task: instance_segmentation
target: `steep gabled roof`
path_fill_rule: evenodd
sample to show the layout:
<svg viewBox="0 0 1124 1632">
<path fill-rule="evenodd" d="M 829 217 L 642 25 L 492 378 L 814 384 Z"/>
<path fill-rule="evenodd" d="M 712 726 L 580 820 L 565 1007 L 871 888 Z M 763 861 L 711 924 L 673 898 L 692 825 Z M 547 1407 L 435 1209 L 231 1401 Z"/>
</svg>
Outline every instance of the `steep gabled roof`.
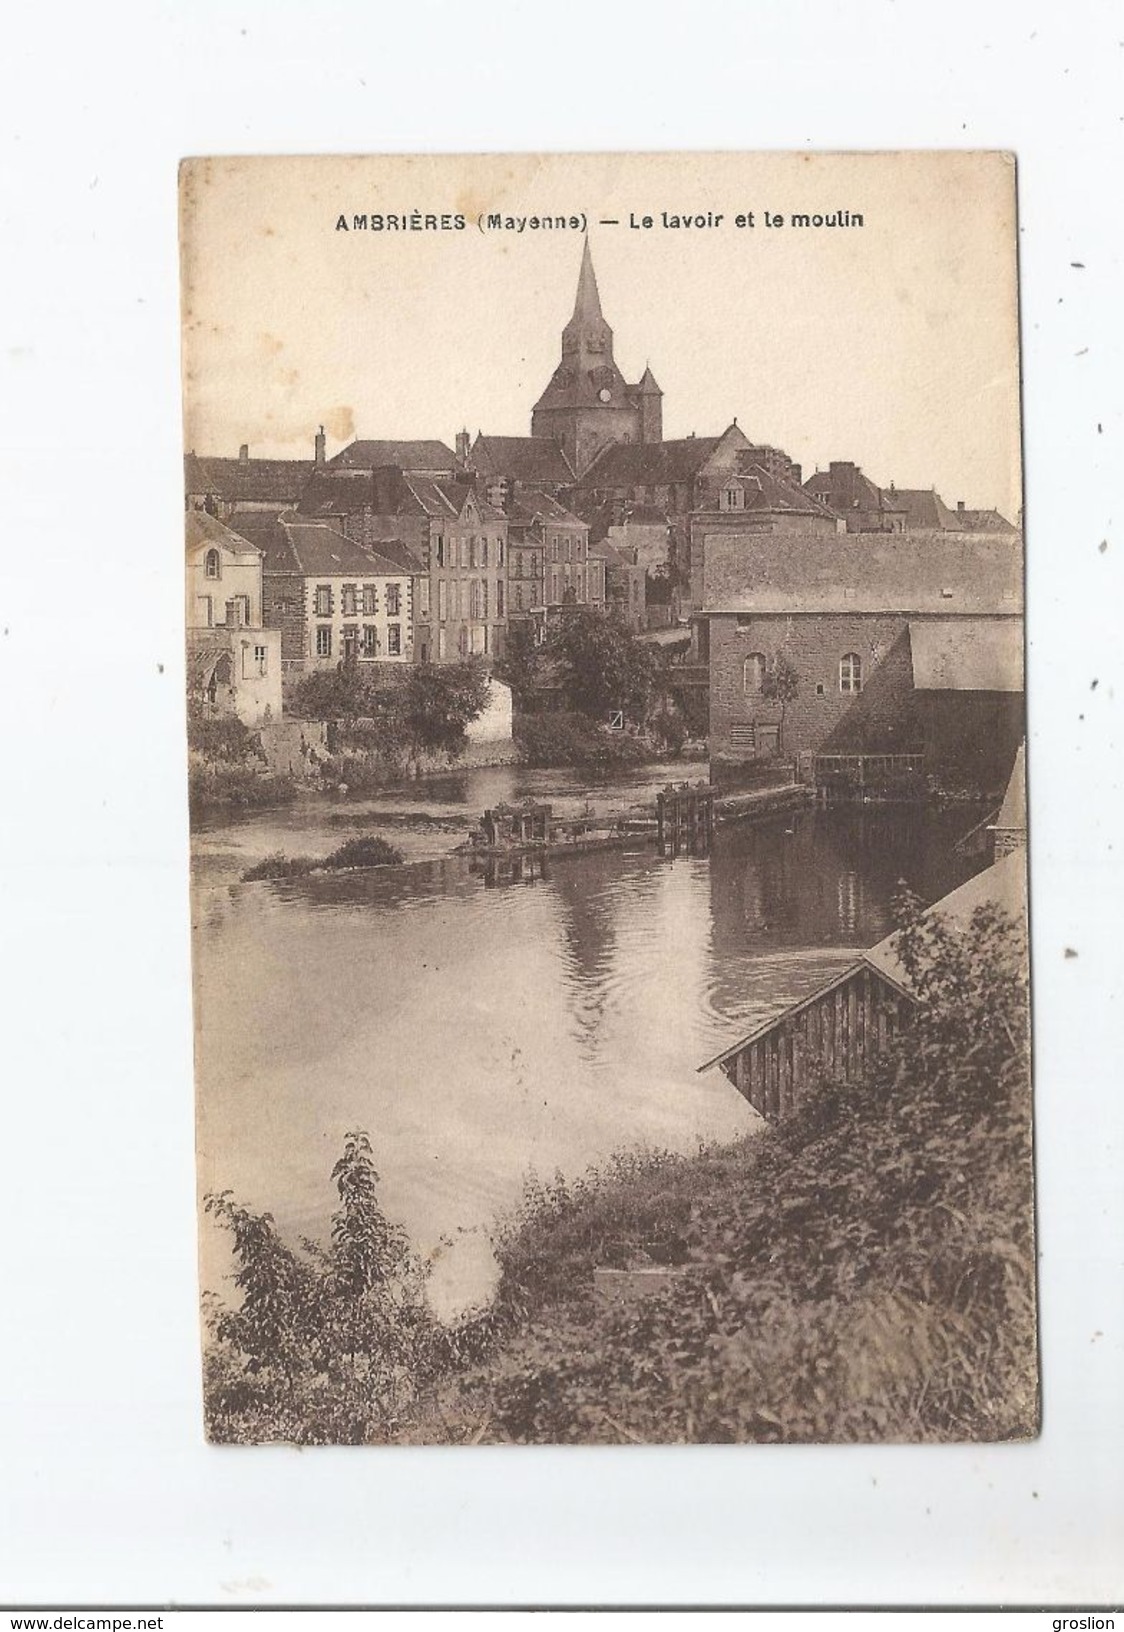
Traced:
<svg viewBox="0 0 1124 1632">
<path fill-rule="evenodd" d="M 956 514 L 947 507 L 935 490 L 905 490 L 892 487 L 882 493 L 886 504 L 898 511 L 905 511 L 907 531 L 927 529 L 946 531 L 964 531 Z"/>
<path fill-rule="evenodd" d="M 408 474 L 452 474 L 456 461 L 452 450 L 441 441 L 432 439 L 410 440 L 377 440 L 361 439 L 353 442 L 339 452 L 329 462 L 330 466 L 369 470 L 396 465 Z"/>
<path fill-rule="evenodd" d="M 771 474 L 762 465 L 752 464 L 745 469 L 735 472 L 722 483 L 724 489 L 732 485 L 739 486 L 745 495 L 745 511 L 791 512 L 835 519 L 835 512 L 806 490 Z"/>
<path fill-rule="evenodd" d="M 405 493 L 412 496 L 419 509 L 426 514 L 441 519 L 454 519 L 460 517 L 471 498 L 484 522 L 502 521 L 504 513 L 494 508 L 468 481 L 458 482 L 452 479 L 442 479 L 406 474 L 403 484 Z"/>
<path fill-rule="evenodd" d="M 185 491 L 189 494 L 209 494 L 226 503 L 259 502 L 286 504 L 294 502 L 315 467 L 314 461 L 200 456 L 192 452 L 185 456 Z"/>
<path fill-rule="evenodd" d="M 185 548 L 187 554 L 203 546 L 215 546 L 235 554 L 261 553 L 257 546 L 240 532 L 235 531 L 205 511 L 191 509 L 185 513 Z"/>
<path fill-rule="evenodd" d="M 548 437 L 523 437 L 486 435 L 480 431 L 472 447 L 470 459 L 473 466 L 480 474 L 505 477 L 522 482 L 567 485 L 574 483 L 575 474 L 561 447 Z"/>
</svg>

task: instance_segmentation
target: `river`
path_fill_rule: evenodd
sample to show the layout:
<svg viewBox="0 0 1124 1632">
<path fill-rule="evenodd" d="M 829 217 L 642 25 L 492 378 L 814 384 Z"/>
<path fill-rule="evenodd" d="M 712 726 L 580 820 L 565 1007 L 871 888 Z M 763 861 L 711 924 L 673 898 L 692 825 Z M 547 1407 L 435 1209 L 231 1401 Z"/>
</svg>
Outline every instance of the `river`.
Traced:
<svg viewBox="0 0 1124 1632">
<path fill-rule="evenodd" d="M 953 854 L 952 843 L 977 817 L 967 809 L 938 814 L 903 808 L 812 810 L 764 824 L 721 827 L 711 857 L 663 860 L 648 846 L 558 859 L 522 882 L 492 882 L 451 851 L 485 805 L 533 793 L 574 814 L 587 802 L 624 809 L 668 780 L 665 764 L 595 784 L 574 774 L 505 768 L 457 773 L 348 803 L 314 799 L 233 822 L 205 824 L 193 839 L 200 1173 L 202 1189 L 231 1189 L 243 1203 L 272 1212 L 284 1234 L 324 1237 L 334 1198 L 329 1173 L 348 1129 L 365 1127 L 376 1149 L 382 1206 L 434 1260 L 432 1302 L 445 1315 L 487 1297 L 495 1271 L 486 1231 L 495 1216 L 518 1200 L 526 1173 L 576 1175 L 622 1146 L 691 1150 L 760 1127 L 759 1119 L 717 1069 L 700 1075 L 696 1067 L 742 1033 L 803 995 L 890 929 L 890 899 L 900 877 L 932 901 L 981 865 Z M 242 869 L 270 852 L 324 854 L 357 831 L 384 833 L 408 856 L 404 866 L 281 882 L 237 883 Z M 208 1225 L 203 1238 L 203 1284 L 218 1288 L 229 1266 L 222 1243 Z"/>
</svg>

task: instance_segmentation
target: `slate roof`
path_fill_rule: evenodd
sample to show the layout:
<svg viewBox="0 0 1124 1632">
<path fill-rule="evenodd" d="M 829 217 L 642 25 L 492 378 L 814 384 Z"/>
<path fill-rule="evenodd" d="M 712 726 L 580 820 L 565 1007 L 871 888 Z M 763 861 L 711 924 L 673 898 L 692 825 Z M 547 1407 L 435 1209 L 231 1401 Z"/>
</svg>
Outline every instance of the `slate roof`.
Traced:
<svg viewBox="0 0 1124 1632">
<path fill-rule="evenodd" d="M 286 504 L 295 502 L 302 488 L 315 468 L 312 460 L 248 459 L 200 456 L 192 452 L 185 456 L 185 491 L 189 494 L 210 494 L 226 503 L 259 502 Z"/>
<path fill-rule="evenodd" d="M 693 479 L 723 439 L 716 437 L 694 437 L 648 444 L 614 444 L 604 450 L 584 474 L 580 485 L 587 488 L 683 483 Z"/>
<path fill-rule="evenodd" d="M 237 554 L 255 550 L 258 548 L 242 534 L 233 530 L 207 512 L 193 509 L 187 511 L 185 517 L 185 547 L 187 554 L 204 545 L 217 546 Z"/>
<path fill-rule="evenodd" d="M 417 506 L 428 515 L 444 518 L 455 518 L 460 516 L 470 493 L 484 521 L 503 521 L 503 512 L 490 505 L 482 495 L 464 482 L 459 483 L 453 480 L 406 474 L 403 485 L 405 494 L 411 494 Z"/>
<path fill-rule="evenodd" d="M 957 510 L 957 516 L 961 526 L 967 530 L 982 532 L 994 532 L 1017 536 L 1019 529 L 995 509 L 980 510 L 976 509 Z"/>
<path fill-rule="evenodd" d="M 761 510 L 810 514 L 835 518 L 835 512 L 806 490 L 769 473 L 764 467 L 754 464 L 733 474 L 723 482 L 723 488 L 736 485 L 741 487 L 745 495 L 745 507 L 747 511 Z"/>
<path fill-rule="evenodd" d="M 329 463 L 333 467 L 358 468 L 368 470 L 389 466 L 399 466 L 405 473 L 440 474 L 453 472 L 456 463 L 453 451 L 444 443 L 436 439 L 402 440 L 393 439 L 381 440 L 358 439 L 336 454 Z"/>
<path fill-rule="evenodd" d="M 371 472 L 365 469 L 334 468 L 317 470 L 303 489 L 297 504 L 297 509 L 301 515 L 355 515 L 373 503 L 374 491 Z"/>
<path fill-rule="evenodd" d="M 366 547 L 348 538 L 336 528 L 324 522 L 300 517 L 292 512 L 263 512 L 248 513 L 238 518 L 240 527 L 245 523 L 245 533 L 264 553 L 263 571 L 267 575 L 285 573 L 307 576 L 337 576 L 347 573 L 397 576 L 416 569 L 381 553 L 383 546 Z M 386 544 L 385 548 L 399 550 L 400 546 Z"/>
<path fill-rule="evenodd" d="M 481 431 L 472 446 L 470 458 L 475 469 L 482 474 L 509 477 L 517 481 L 568 485 L 574 482 L 575 474 L 561 447 L 550 438 L 484 435 Z"/>
<path fill-rule="evenodd" d="M 533 525 L 540 521 L 581 527 L 586 528 L 588 524 L 551 495 L 538 491 L 530 493 L 525 491 L 516 495 L 503 511 L 510 525 L 522 527 Z"/>
<path fill-rule="evenodd" d="M 931 618 L 909 624 L 914 684 L 916 691 L 944 690 L 1019 693 L 1025 689 L 1022 620 L 997 621 L 991 618 L 960 617 L 951 619 Z"/>
<path fill-rule="evenodd" d="M 1018 615 L 1022 612 L 1022 552 L 1006 537 L 962 533 L 928 532 L 791 535 L 729 531 L 705 534 L 703 612 L 782 613 L 858 613 Z"/>
<path fill-rule="evenodd" d="M 888 507 L 905 512 L 907 530 L 929 529 L 947 531 L 965 530 L 956 514 L 947 507 L 935 490 L 905 490 L 892 487 L 882 493 Z"/>
<path fill-rule="evenodd" d="M 854 510 L 893 513 L 905 508 L 897 502 L 898 496 L 882 490 L 856 467 L 852 473 L 848 472 L 848 483 L 852 488 L 857 503 L 845 504 L 840 496 L 836 498 L 836 483 L 830 471 L 817 471 L 803 483 L 803 490 L 837 514 L 845 515 Z"/>
</svg>

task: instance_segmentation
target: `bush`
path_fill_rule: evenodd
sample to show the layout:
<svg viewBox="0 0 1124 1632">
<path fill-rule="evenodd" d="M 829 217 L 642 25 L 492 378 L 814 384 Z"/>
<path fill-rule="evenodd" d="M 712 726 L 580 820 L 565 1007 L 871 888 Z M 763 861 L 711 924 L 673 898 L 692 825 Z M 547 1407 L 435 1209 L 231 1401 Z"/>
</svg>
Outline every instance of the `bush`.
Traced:
<svg viewBox="0 0 1124 1632">
<path fill-rule="evenodd" d="M 341 1203 L 332 1218 L 330 1246 L 307 1241 L 298 1253 L 281 1241 L 270 1214 L 256 1214 L 238 1204 L 228 1192 L 208 1194 L 204 1208 L 233 1235 L 237 1308 L 212 1298 L 206 1305 L 205 1408 L 209 1438 L 222 1442 L 259 1443 L 276 1440 L 313 1444 L 366 1443 L 392 1438 L 399 1418 L 429 1371 L 433 1324 L 424 1296 L 425 1267 L 410 1251 L 404 1232 L 385 1217 L 377 1201 L 378 1176 L 366 1133 L 348 1133 L 344 1149 L 331 1174 Z"/>
<path fill-rule="evenodd" d="M 266 808 L 291 802 L 296 796 L 297 784 L 291 776 L 267 774 L 242 764 L 218 765 L 194 764 L 189 767 L 189 806 L 192 816 L 197 817 L 217 810 Z"/>
<path fill-rule="evenodd" d="M 289 858 L 279 853 L 271 854 L 242 873 L 242 882 L 303 877 L 315 871 L 327 871 L 400 864 L 404 859 L 401 851 L 378 835 L 362 835 L 347 841 L 324 858 L 302 856 Z"/>
<path fill-rule="evenodd" d="M 514 739 L 525 763 L 533 767 L 583 766 L 622 767 L 643 762 L 650 757 L 651 749 L 635 738 L 622 732 L 611 732 L 580 714 L 552 712 L 516 718 L 514 728 Z"/>
<path fill-rule="evenodd" d="M 188 721 L 188 745 L 190 751 L 211 762 L 242 763 L 251 758 L 264 760 L 260 736 L 234 715 L 204 716 L 198 713 L 190 713 Z"/>
</svg>

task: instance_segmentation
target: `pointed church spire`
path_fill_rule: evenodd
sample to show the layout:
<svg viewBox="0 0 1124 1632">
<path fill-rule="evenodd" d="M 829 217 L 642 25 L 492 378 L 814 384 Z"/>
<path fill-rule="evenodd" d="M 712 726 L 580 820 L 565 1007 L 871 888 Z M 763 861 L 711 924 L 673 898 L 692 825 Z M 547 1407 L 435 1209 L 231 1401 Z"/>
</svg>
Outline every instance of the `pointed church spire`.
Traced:
<svg viewBox="0 0 1124 1632">
<path fill-rule="evenodd" d="M 572 322 L 603 321 L 598 289 L 592 258 L 588 234 L 584 241 L 583 253 L 576 295 Z"/>
</svg>

